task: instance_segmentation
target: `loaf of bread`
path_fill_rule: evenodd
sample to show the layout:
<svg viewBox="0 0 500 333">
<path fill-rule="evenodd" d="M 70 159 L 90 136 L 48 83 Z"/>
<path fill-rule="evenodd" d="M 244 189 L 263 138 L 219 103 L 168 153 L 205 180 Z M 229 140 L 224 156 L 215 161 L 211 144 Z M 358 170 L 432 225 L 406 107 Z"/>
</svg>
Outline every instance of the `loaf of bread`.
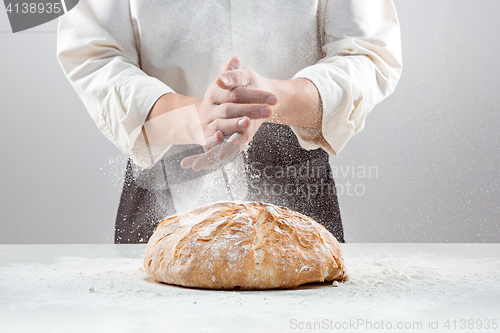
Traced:
<svg viewBox="0 0 500 333">
<path fill-rule="evenodd" d="M 343 280 L 346 276 L 341 249 L 336 239 L 324 227 L 308 217 L 283 207 L 260 203 L 243 203 L 221 202 L 196 209 L 187 213 L 174 216 L 161 221 L 149 241 L 144 258 L 144 268 L 149 276 L 159 282 L 190 287 L 214 289 L 254 289 L 293 288 L 305 283 Z"/>
</svg>

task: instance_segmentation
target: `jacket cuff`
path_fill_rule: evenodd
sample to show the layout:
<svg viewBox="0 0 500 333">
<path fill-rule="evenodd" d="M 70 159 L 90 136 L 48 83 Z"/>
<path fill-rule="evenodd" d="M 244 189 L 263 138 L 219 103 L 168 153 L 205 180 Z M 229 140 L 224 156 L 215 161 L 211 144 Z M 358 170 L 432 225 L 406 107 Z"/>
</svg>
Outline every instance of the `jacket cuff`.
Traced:
<svg viewBox="0 0 500 333">
<path fill-rule="evenodd" d="M 318 129 L 298 127 L 292 127 L 292 129 L 297 136 L 299 142 L 304 149 L 313 149 L 322 148 L 330 154 L 337 155 L 344 147 L 349 139 L 364 127 L 365 114 L 364 109 L 364 102 L 360 93 L 355 97 L 348 92 L 352 92 L 356 93 L 357 89 L 350 86 L 350 81 L 345 72 L 339 70 L 335 70 L 331 65 L 318 63 L 314 65 L 307 67 L 297 73 L 293 78 L 303 78 L 307 79 L 313 83 L 318 91 L 322 106 L 322 128 Z"/>
<path fill-rule="evenodd" d="M 123 152 L 129 156 L 136 140 L 140 133 L 136 130 L 143 125 L 148 115 L 156 101 L 163 95 L 174 91 L 161 81 L 153 77 L 142 75 L 136 75 L 124 79 L 118 82 L 108 94 L 103 101 L 101 107 L 101 114 L 98 124 L 99 129 Z"/>
</svg>

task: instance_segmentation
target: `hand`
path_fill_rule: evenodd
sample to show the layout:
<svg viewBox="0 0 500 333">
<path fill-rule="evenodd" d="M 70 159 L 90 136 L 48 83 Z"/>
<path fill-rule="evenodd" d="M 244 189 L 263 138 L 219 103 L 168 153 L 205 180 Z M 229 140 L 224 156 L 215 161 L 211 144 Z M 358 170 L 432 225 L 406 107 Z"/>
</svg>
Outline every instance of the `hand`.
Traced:
<svg viewBox="0 0 500 333">
<path fill-rule="evenodd" d="M 216 81 L 217 85 L 224 89 L 230 90 L 242 87 L 267 91 L 277 96 L 279 103 L 273 106 L 273 115 L 265 121 L 298 127 L 315 128 L 322 128 L 322 105 L 318 91 L 313 83 L 307 79 L 303 78 L 299 78 L 288 80 L 274 80 L 263 77 L 249 67 L 240 67 L 220 74 Z"/>
<path fill-rule="evenodd" d="M 220 144 L 221 135 L 217 134 L 210 139 L 204 154 L 187 157 L 180 163 L 183 168 L 192 168 L 196 171 L 206 168 L 217 168 L 228 163 L 241 151 L 245 148 L 264 121 L 299 127 L 322 130 L 322 107 L 319 94 L 314 84 L 307 79 L 301 78 L 286 80 L 276 80 L 264 78 L 252 69 L 240 66 L 240 61 L 237 66 L 226 66 L 227 71 L 221 73 L 215 82 L 220 88 L 233 95 L 235 91 L 243 93 L 262 92 L 266 91 L 277 97 L 278 103 L 268 104 L 273 107 L 273 117 L 265 118 L 254 118 L 243 131 L 235 132 L 229 137 L 225 136 L 225 142 Z"/>
<path fill-rule="evenodd" d="M 235 86 L 230 89 L 220 84 L 220 77 L 208 89 L 202 102 L 198 107 L 198 111 L 207 142 L 204 154 L 189 156 L 180 163 L 182 168 L 192 168 L 195 172 L 207 168 L 218 168 L 230 162 L 250 141 L 260 126 L 272 113 L 270 106 L 277 104 L 277 97 L 272 93 L 240 86 Z M 222 67 L 221 74 L 240 68 L 241 63 L 238 57 L 234 57 Z"/>
<path fill-rule="evenodd" d="M 250 68 L 238 66 L 237 68 L 232 68 L 227 71 L 222 72 L 217 78 L 216 81 L 217 85 L 223 89 L 230 91 L 239 87 L 254 89 L 265 91 L 272 93 L 276 95 L 277 91 L 276 86 L 277 80 L 273 80 L 265 78 L 261 76 L 256 72 Z"/>
<path fill-rule="evenodd" d="M 270 117 L 273 112 L 269 106 L 277 103 L 277 98 L 271 93 L 253 89 L 246 89 L 239 87 L 235 87 L 232 89 L 223 89 L 214 82 L 209 86 L 201 103 L 197 104 L 197 108 L 204 134 L 208 144 L 220 143 L 224 137 L 229 137 L 236 133 L 241 133 L 244 137 L 246 130 L 252 127 L 251 120 L 264 119 Z M 232 57 L 228 62 L 223 65 L 221 73 L 240 68 L 241 62 L 238 57 Z"/>
</svg>

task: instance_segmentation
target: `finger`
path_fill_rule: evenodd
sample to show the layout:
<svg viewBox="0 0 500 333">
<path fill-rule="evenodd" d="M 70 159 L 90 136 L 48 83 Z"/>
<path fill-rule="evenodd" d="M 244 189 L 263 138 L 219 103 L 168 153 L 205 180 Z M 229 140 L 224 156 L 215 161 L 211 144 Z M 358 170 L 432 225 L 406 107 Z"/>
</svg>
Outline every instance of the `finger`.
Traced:
<svg viewBox="0 0 500 333">
<path fill-rule="evenodd" d="M 247 117 L 251 119 L 263 119 L 267 118 L 271 116 L 273 112 L 271 108 L 267 105 L 263 104 L 239 104 L 227 103 L 216 106 L 213 110 L 209 115 L 209 121 L 211 122 L 217 119 L 229 119 L 236 118 Z"/>
<path fill-rule="evenodd" d="M 222 144 L 221 144 L 206 152 L 203 154 L 198 155 L 198 158 L 193 162 L 192 169 L 196 172 L 205 169 L 214 169 L 218 168 L 222 166 L 219 159 L 218 160 L 218 155 L 219 151 L 222 146 Z"/>
<path fill-rule="evenodd" d="M 197 172 L 201 170 L 208 169 L 214 169 L 214 164 L 211 160 L 209 156 L 210 152 L 208 152 L 198 156 L 198 157 L 193 163 L 192 167 L 193 171 Z"/>
<path fill-rule="evenodd" d="M 241 59 L 237 56 L 232 56 L 232 57 L 229 61 L 229 66 L 228 70 L 235 70 L 241 67 L 242 63 Z"/>
<path fill-rule="evenodd" d="M 215 143 L 216 144 L 222 142 L 224 138 L 224 133 L 219 130 L 218 127 L 218 123 L 219 119 L 212 121 L 205 127 L 203 133 L 206 139 L 205 140 L 205 145 L 203 146 L 211 145 L 211 143 Z"/>
<path fill-rule="evenodd" d="M 222 142 L 224 140 L 224 136 L 222 132 L 221 131 L 217 131 L 216 133 L 206 140 L 206 145 L 203 146 L 204 150 L 207 151 L 211 149 Z"/>
<path fill-rule="evenodd" d="M 239 57 L 235 56 L 233 56 L 228 62 L 224 63 L 221 69 L 221 74 L 226 72 L 228 71 L 235 70 L 241 67 L 241 60 Z"/>
<path fill-rule="evenodd" d="M 202 147 L 204 148 L 205 152 L 212 150 L 215 146 L 219 145 L 224 140 L 224 136 L 222 132 L 218 130 L 215 134 L 210 137 L 206 139 L 206 145 Z M 200 155 L 193 155 L 183 159 L 179 165 L 183 168 L 190 168 L 192 167 L 195 160 L 199 158 Z"/>
<path fill-rule="evenodd" d="M 246 144 L 245 136 L 241 133 L 234 133 L 228 140 L 220 145 L 221 146 L 217 156 L 221 164 L 224 165 L 228 163 L 234 159 L 243 149 Z"/>
<path fill-rule="evenodd" d="M 227 164 L 233 160 L 243 149 L 247 142 L 246 138 L 247 136 L 241 133 L 234 133 L 224 142 L 220 144 L 209 152 L 208 156 L 210 160 L 210 168 L 216 168 L 221 167 Z M 206 167 L 206 161 L 201 159 L 194 162 L 194 168 Z"/>
<path fill-rule="evenodd" d="M 243 118 L 225 119 L 218 119 L 210 123 L 207 127 L 206 133 L 210 133 L 219 131 L 227 136 L 231 135 L 237 132 L 241 132 L 247 129 L 250 125 L 250 119 L 247 117 L 241 117 Z"/>
<path fill-rule="evenodd" d="M 210 168 L 212 169 L 216 167 L 217 163 L 216 164 L 217 159 L 215 156 L 220 148 L 221 144 L 218 145 L 220 146 L 216 146 L 204 153 L 190 156 L 185 158 L 181 161 L 181 168 L 192 168 L 195 172 L 199 171 L 203 169 Z"/>
<path fill-rule="evenodd" d="M 184 167 L 191 167 L 195 172 L 205 169 L 214 169 L 222 167 L 232 161 L 242 150 L 246 142 L 245 136 L 239 133 L 234 133 L 227 141 L 216 146 L 210 150 L 202 154 L 191 156 L 185 159 L 180 163 Z"/>
<path fill-rule="evenodd" d="M 187 157 L 182 160 L 180 164 L 181 167 L 185 169 L 190 168 L 192 168 L 193 164 L 195 161 L 199 156 L 200 155 L 194 155 Z"/>
<path fill-rule="evenodd" d="M 220 89 L 214 93 L 211 97 L 212 102 L 215 104 L 233 103 L 240 104 L 259 104 L 276 105 L 278 101 L 277 97 L 273 94 L 265 91 L 241 87 L 237 87 L 231 90 L 222 90 Z"/>
<path fill-rule="evenodd" d="M 207 138 L 206 141 L 206 145 L 210 145 L 213 143 L 217 144 L 223 141 L 224 137 L 223 133 L 220 131 L 215 131 L 215 133 Z"/>
</svg>

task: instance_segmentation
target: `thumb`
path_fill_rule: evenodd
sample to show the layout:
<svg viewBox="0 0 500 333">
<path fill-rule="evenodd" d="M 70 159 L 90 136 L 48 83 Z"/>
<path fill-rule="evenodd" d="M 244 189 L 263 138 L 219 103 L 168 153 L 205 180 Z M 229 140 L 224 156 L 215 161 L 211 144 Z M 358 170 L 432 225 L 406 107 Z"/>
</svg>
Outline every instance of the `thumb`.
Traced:
<svg viewBox="0 0 500 333">
<path fill-rule="evenodd" d="M 216 84 L 222 89 L 231 90 L 237 87 L 247 87 L 250 83 L 250 75 L 249 71 L 245 68 L 240 68 L 242 69 L 228 71 L 219 75 L 216 80 Z"/>
</svg>

